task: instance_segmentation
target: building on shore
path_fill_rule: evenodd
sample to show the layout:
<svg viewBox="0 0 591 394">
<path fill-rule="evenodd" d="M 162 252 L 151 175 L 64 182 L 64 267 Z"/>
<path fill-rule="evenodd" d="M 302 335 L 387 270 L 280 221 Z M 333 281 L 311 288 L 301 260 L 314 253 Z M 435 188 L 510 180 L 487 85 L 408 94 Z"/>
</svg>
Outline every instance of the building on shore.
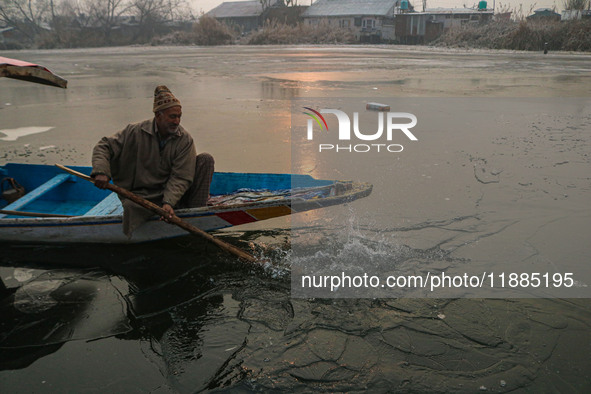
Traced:
<svg viewBox="0 0 591 394">
<path fill-rule="evenodd" d="M 563 10 L 561 14 L 561 21 L 570 20 L 576 20 L 587 19 L 587 20 L 591 19 L 591 9 L 587 10 Z"/>
<path fill-rule="evenodd" d="M 481 1 L 477 9 L 467 8 L 437 8 L 427 9 L 423 12 L 415 12 L 413 6 L 406 0 L 316 0 L 302 15 L 303 22 L 312 25 L 318 24 L 324 21 L 332 25 L 351 29 L 360 42 L 396 42 L 410 44 L 416 44 L 430 41 L 436 38 L 448 29 L 462 26 L 468 24 L 476 24 L 485 23 L 493 19 L 493 9 L 487 9 L 487 1 Z"/>
<path fill-rule="evenodd" d="M 561 14 L 556 13 L 553 9 L 549 8 L 542 8 L 534 10 L 534 14 L 530 15 L 525 18 L 528 20 L 540 20 L 555 21 L 559 21 L 561 18 Z"/>
<path fill-rule="evenodd" d="M 303 6 L 286 6 L 284 0 L 270 0 L 266 2 L 264 7 L 260 0 L 254 0 L 250 1 L 237 1 L 225 2 L 216 7 L 205 14 L 235 29 L 245 33 L 258 29 L 268 22 L 276 22 L 290 25 L 294 25 L 300 20 L 300 16 L 307 7 Z"/>
<path fill-rule="evenodd" d="M 262 25 L 263 21 L 262 17 L 263 9 L 261 2 L 257 0 L 251 1 L 240 1 L 224 2 L 208 12 L 204 15 L 217 19 L 218 21 L 239 29 L 244 32 L 255 30 Z"/>
<path fill-rule="evenodd" d="M 332 26 L 351 30 L 359 42 L 377 43 L 382 42 L 395 42 L 409 44 L 417 44 L 431 41 L 448 29 L 470 24 L 484 23 L 493 19 L 493 9 L 487 9 L 487 1 L 480 1 L 478 8 L 437 8 L 427 9 L 423 12 L 415 12 L 414 8 L 408 0 L 317 0 L 308 7 L 286 7 L 284 0 L 270 0 L 266 9 L 259 0 L 243 1 L 224 2 L 206 14 L 245 33 L 258 29 L 268 21 L 294 24 L 299 21 L 310 26 L 317 26 L 323 23 Z"/>
<path fill-rule="evenodd" d="M 413 12 L 403 13 L 396 15 L 396 40 L 401 43 L 408 44 L 418 44 L 434 40 L 446 30 L 472 24 L 488 23 L 493 17 L 493 9 L 486 9 L 486 1 L 479 9 L 463 8 L 438 8 L 426 9 L 425 12 Z"/>
<path fill-rule="evenodd" d="M 352 30 L 356 37 L 361 42 L 374 42 L 391 41 L 395 40 L 394 21 L 396 12 L 400 10 L 400 2 L 405 3 L 408 8 L 408 1 L 402 0 L 317 0 L 302 14 L 302 18 L 305 24 L 314 26 L 323 23 Z"/>
</svg>

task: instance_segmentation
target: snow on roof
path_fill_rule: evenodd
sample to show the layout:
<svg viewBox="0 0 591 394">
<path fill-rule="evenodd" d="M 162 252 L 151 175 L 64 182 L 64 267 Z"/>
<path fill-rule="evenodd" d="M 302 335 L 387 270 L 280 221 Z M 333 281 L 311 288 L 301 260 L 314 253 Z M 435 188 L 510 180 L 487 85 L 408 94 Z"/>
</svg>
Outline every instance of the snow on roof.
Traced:
<svg viewBox="0 0 591 394">
<path fill-rule="evenodd" d="M 470 8 L 447 8 L 440 7 L 436 8 L 427 8 L 424 13 L 437 14 L 463 14 L 482 13 L 487 11 L 488 10 L 483 10 L 481 11 L 476 9 Z"/>
<path fill-rule="evenodd" d="M 241 1 L 225 2 L 206 13 L 206 15 L 217 18 L 247 17 L 253 17 L 262 15 L 263 9 L 261 3 L 257 0 L 254 1 Z"/>
<path fill-rule="evenodd" d="M 304 17 L 322 17 L 337 16 L 360 15 L 388 15 L 395 4 L 397 0 L 317 0 L 301 15 Z"/>
</svg>

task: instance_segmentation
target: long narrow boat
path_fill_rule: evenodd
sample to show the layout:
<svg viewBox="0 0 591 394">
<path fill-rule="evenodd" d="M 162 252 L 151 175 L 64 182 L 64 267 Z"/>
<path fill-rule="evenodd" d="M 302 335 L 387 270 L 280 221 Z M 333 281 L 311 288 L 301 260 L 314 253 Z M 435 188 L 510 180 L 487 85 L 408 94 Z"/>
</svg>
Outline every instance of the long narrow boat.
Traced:
<svg viewBox="0 0 591 394">
<path fill-rule="evenodd" d="M 0 57 L 0 77 L 5 77 L 43 84 L 53 86 L 64 88 L 67 88 L 67 80 L 53 73 L 46 67 L 36 64 L 20 60 L 3 57 Z"/>
<path fill-rule="evenodd" d="M 26 194 L 11 203 L 0 197 L 0 242 L 41 243 L 137 243 L 174 237 L 186 234 L 184 230 L 161 221 L 156 217 L 135 231 L 130 240 L 122 233 L 122 206 L 117 194 L 96 188 L 91 183 L 64 172 L 55 166 L 10 163 L 0 167 L 0 179 L 12 178 L 25 188 Z M 318 180 L 306 175 L 250 173 L 221 173 L 215 172 L 211 188 L 211 198 L 207 207 L 176 210 L 177 216 L 204 231 L 212 231 L 348 202 L 368 196 L 373 188 L 371 184 L 348 181 Z M 91 167 L 70 167 L 84 174 L 90 174 Z"/>
</svg>

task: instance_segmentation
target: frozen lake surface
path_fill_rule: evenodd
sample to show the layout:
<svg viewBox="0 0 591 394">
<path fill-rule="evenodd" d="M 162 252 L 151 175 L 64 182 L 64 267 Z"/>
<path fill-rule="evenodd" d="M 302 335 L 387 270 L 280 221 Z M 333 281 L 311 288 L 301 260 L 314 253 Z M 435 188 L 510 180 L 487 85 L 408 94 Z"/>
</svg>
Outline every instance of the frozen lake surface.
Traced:
<svg viewBox="0 0 591 394">
<path fill-rule="evenodd" d="M 152 392 L 241 391 L 500 392 L 588 392 L 591 388 L 591 306 L 589 302 L 591 202 L 591 55 L 583 54 L 446 50 L 430 48 L 385 46 L 305 47 L 148 47 L 6 52 L 2 55 L 43 64 L 69 81 L 67 90 L 0 79 L 0 165 L 8 162 L 89 165 L 93 145 L 103 136 L 151 116 L 153 88 L 165 83 L 183 103 L 183 125 L 192 133 L 199 151 L 207 151 L 216 158 L 216 171 L 289 172 L 373 182 L 373 195 L 351 204 L 234 229 L 220 234 L 223 239 L 272 259 L 274 267 L 256 273 L 192 237 L 139 246 L 73 247 L 2 245 L 0 275 L 6 289 L 0 309 L 0 392 Z M 393 110 L 417 115 L 416 142 L 396 136 L 404 150 L 398 153 L 322 154 L 306 139 L 301 106 L 358 111 L 368 131 L 376 128 L 377 113 L 364 110 L 366 101 L 389 104 Z M 521 273 L 561 274 L 560 287 L 551 275 L 548 286 L 526 286 L 521 278 L 504 290 L 464 287 L 446 290 L 357 288 L 354 294 L 329 292 L 315 296 L 292 289 L 291 278 L 312 272 L 330 276 L 344 271 L 351 275 L 463 275 L 500 274 Z M 326 115 L 329 132 L 314 134 L 335 141 L 336 119 Z M 563 287 L 564 273 L 574 273 L 574 287 Z"/>
</svg>

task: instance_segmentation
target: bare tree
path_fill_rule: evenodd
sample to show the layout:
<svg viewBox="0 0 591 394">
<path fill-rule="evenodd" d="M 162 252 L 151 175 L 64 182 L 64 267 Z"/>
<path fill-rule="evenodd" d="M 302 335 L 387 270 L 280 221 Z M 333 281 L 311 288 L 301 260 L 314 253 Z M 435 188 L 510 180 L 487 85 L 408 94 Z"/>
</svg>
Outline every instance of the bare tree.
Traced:
<svg viewBox="0 0 591 394">
<path fill-rule="evenodd" d="M 163 0 L 166 4 L 166 11 L 165 15 L 167 20 L 173 21 L 177 21 L 185 19 L 185 15 L 189 12 L 190 13 L 188 5 L 185 0 Z"/>
<path fill-rule="evenodd" d="M 166 0 L 132 0 L 131 4 L 131 11 L 138 16 L 136 17 L 140 23 L 145 20 L 158 20 L 162 19 L 167 9 Z"/>
<path fill-rule="evenodd" d="M 91 17 L 98 26 L 99 26 L 103 33 L 107 44 L 111 44 L 111 35 L 113 28 L 117 25 L 119 17 L 129 9 L 129 5 L 122 0 L 91 0 L 89 3 L 89 9 Z"/>
<path fill-rule="evenodd" d="M 61 47 L 68 44 L 68 43 L 72 38 L 72 28 L 75 20 L 77 20 L 79 12 L 77 8 L 78 4 L 72 4 L 71 0 L 49 0 L 50 16 L 50 24 L 53 30 L 50 36 L 54 44 Z"/>
<path fill-rule="evenodd" d="M 0 21 L 4 24 L 13 27 L 22 33 L 29 41 L 34 42 L 35 38 L 41 33 L 43 23 L 48 14 L 50 7 L 48 0 L 0 0 Z"/>
<path fill-rule="evenodd" d="M 178 24 L 178 22 L 187 22 L 196 19 L 187 0 L 0 0 L 0 27 L 9 26 L 20 32 L 16 44 L 27 46 L 34 44 L 46 48 L 76 46 L 95 46 L 141 42 L 149 42 L 154 36 L 166 34 L 175 29 L 186 28 L 189 24 Z"/>
<path fill-rule="evenodd" d="M 166 24 L 170 22 L 174 22 L 183 20 L 192 15 L 190 8 L 186 7 L 186 2 L 183 0 L 131 0 L 129 11 L 135 16 L 139 28 L 135 40 L 141 36 L 144 40 L 152 38 L 156 34 L 163 31 Z"/>
<path fill-rule="evenodd" d="M 138 24 L 138 30 L 135 39 L 141 36 L 148 38 L 153 37 L 158 26 L 162 24 L 165 18 L 165 14 L 167 9 L 166 4 L 166 0 L 131 0 L 129 11 L 135 16 Z"/>
</svg>

